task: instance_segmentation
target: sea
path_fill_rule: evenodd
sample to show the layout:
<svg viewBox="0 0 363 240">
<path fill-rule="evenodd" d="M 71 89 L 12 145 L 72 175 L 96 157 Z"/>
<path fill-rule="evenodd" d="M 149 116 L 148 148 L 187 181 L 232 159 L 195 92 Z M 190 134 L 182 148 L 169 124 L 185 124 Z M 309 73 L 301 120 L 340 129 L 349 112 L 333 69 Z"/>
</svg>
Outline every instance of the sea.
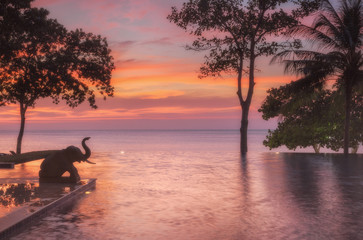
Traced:
<svg viewBox="0 0 363 240">
<path fill-rule="evenodd" d="M 44 218 L 25 231 L 10 239 L 33 239 L 54 239 L 105 240 L 109 239 L 172 240 L 294 239 L 363 239 L 363 156 L 361 147 L 358 154 L 347 157 L 323 149 L 321 154 L 314 154 L 312 149 L 298 149 L 294 152 L 284 148 L 270 150 L 263 146 L 262 142 L 267 134 L 267 130 L 249 130 L 249 152 L 245 155 L 239 154 L 239 130 L 94 130 L 72 131 L 57 130 L 53 131 L 25 131 L 22 148 L 23 152 L 42 150 L 63 149 L 70 145 L 81 147 L 81 140 L 85 137 L 92 137 L 87 143 L 92 151 L 90 159 L 95 165 L 84 163 L 75 163 L 81 178 L 97 178 L 96 189 L 74 202 L 71 207 L 54 213 Z M 15 166 L 12 170 L 0 169 L 0 180 L 37 177 L 41 160 Z M 15 149 L 17 131 L 0 131 L 0 151 L 5 153 Z"/>
</svg>

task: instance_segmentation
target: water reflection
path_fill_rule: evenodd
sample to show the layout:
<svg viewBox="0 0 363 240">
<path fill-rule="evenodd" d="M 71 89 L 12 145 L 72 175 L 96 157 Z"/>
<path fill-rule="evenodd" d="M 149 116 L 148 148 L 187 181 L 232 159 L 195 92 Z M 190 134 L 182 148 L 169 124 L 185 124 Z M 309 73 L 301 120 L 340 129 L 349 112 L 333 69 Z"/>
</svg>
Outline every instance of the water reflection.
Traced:
<svg viewBox="0 0 363 240">
<path fill-rule="evenodd" d="M 21 183 L 6 183 L 0 184 L 0 218 L 10 213 L 16 208 L 26 206 L 31 207 L 31 211 L 34 211 L 34 208 L 41 207 L 46 205 L 52 202 L 62 196 L 74 190 L 76 185 L 55 184 L 43 183 L 39 184 L 37 181 L 33 180 L 31 182 Z"/>
<path fill-rule="evenodd" d="M 339 159 L 332 159 L 332 161 L 337 180 L 337 189 L 341 194 L 341 203 L 340 216 L 346 223 L 341 225 L 342 231 L 346 232 L 347 239 L 363 239 L 363 171 L 363 161 L 361 157 L 355 156 L 351 156 L 349 161 L 339 161 Z"/>
<path fill-rule="evenodd" d="M 95 153 L 94 158 L 98 160 L 96 166 L 83 165 L 79 167 L 81 177 L 98 177 L 97 189 L 80 201 L 71 211 L 61 212 L 48 217 L 29 231 L 14 238 L 19 239 L 148 239 L 189 239 L 193 240 L 208 239 L 363 239 L 363 157 L 359 156 L 345 159 L 340 155 L 253 153 L 242 156 L 234 152 L 155 151 L 133 152 L 126 149 L 127 154 L 113 153 Z M 21 170 L 15 170 L 14 177 L 21 174 Z"/>
<path fill-rule="evenodd" d="M 310 154 L 289 154 L 285 153 L 287 154 L 282 154 L 283 158 L 284 170 L 284 175 L 286 178 L 284 181 L 286 184 L 287 189 L 292 195 L 297 204 L 299 204 L 299 207 L 313 214 L 317 214 L 319 211 L 319 207 L 321 203 L 320 198 L 320 193 L 318 184 L 320 179 L 318 173 L 320 167 L 315 165 L 311 162 L 312 160 Z"/>
<path fill-rule="evenodd" d="M 35 185 L 35 184 L 26 183 L 24 184 L 0 184 L 0 204 L 5 207 L 14 207 L 30 201 L 32 195 L 34 195 Z"/>
<path fill-rule="evenodd" d="M 284 178 L 280 184 L 284 184 L 285 189 L 280 189 L 284 192 L 282 201 L 285 204 L 289 202 L 292 205 L 279 209 L 289 215 L 294 216 L 293 220 L 297 233 L 296 237 L 307 236 L 308 238 L 329 239 L 361 239 L 363 235 L 362 229 L 363 225 L 363 196 L 362 192 L 363 180 L 363 160 L 362 156 L 351 156 L 347 158 L 339 154 L 327 154 L 323 155 L 307 154 L 286 153 L 279 156 L 283 162 L 281 168 L 284 168 Z M 274 166 L 279 167 L 280 163 Z M 272 154 L 268 154 L 270 158 Z"/>
<path fill-rule="evenodd" d="M 248 198 L 249 192 L 249 178 L 248 163 L 247 156 L 248 155 L 244 154 L 242 155 L 241 156 L 241 167 L 242 185 L 242 190 L 243 198 L 246 199 Z"/>
<path fill-rule="evenodd" d="M 239 214 L 241 223 L 241 236 L 250 239 L 355 239 L 362 239 L 363 235 L 363 181 L 363 156 L 353 156 L 349 158 L 336 154 L 321 155 L 288 153 L 277 154 L 271 153 L 251 154 L 240 158 L 241 179 L 241 194 L 239 199 L 242 204 L 240 212 L 233 214 Z"/>
</svg>

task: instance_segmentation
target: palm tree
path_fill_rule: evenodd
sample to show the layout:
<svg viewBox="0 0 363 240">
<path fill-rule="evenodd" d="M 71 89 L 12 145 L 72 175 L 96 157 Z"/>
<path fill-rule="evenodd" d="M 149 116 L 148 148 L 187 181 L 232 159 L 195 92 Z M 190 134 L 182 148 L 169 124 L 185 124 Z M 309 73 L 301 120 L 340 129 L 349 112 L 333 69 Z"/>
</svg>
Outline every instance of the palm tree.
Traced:
<svg viewBox="0 0 363 240">
<path fill-rule="evenodd" d="M 334 87 L 341 91 L 344 96 L 345 106 L 344 135 L 344 154 L 348 154 L 349 142 L 349 134 L 353 91 L 360 91 L 355 94 L 362 94 L 363 74 L 362 66 L 363 66 L 362 50 L 363 34 L 363 13 L 362 0 L 341 0 L 339 9 L 336 10 L 329 0 L 322 0 L 321 7 L 311 27 L 304 25 L 300 25 L 290 30 L 291 36 L 300 36 L 306 38 L 312 45 L 312 47 L 317 47 L 318 51 L 301 49 L 295 50 L 286 50 L 276 55 L 272 61 L 279 61 L 285 64 L 285 72 L 295 73 L 303 76 L 296 83 L 290 86 L 297 86 L 299 87 L 289 91 L 306 91 L 314 89 L 321 89 L 328 80 L 334 80 Z"/>
</svg>

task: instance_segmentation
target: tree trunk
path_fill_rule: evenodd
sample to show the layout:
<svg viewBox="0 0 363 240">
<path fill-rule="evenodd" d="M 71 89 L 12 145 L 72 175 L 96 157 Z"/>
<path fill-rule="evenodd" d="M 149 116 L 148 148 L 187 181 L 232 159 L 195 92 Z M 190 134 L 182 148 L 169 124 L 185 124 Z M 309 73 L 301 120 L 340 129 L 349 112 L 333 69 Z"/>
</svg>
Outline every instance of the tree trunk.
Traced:
<svg viewBox="0 0 363 240">
<path fill-rule="evenodd" d="M 248 120 L 249 110 L 251 103 L 254 87 L 255 83 L 254 82 L 254 71 L 255 59 L 254 52 L 253 50 L 251 51 L 250 62 L 249 83 L 247 96 L 245 101 L 243 100 L 242 91 L 241 81 L 242 79 L 243 62 L 243 58 L 240 59 L 240 67 L 238 77 L 238 89 L 237 93 L 242 111 L 241 123 L 240 132 L 240 148 L 241 154 L 243 154 L 247 153 L 248 149 L 248 144 L 247 146 L 248 140 Z M 251 44 L 251 49 L 254 49 L 254 44 Z"/>
<path fill-rule="evenodd" d="M 351 107 L 351 100 L 352 90 L 351 81 L 347 81 L 347 84 L 345 90 L 345 105 L 346 103 L 345 111 L 345 115 L 344 140 L 344 153 L 345 155 L 349 154 L 349 150 L 350 134 L 350 125 Z"/>
<path fill-rule="evenodd" d="M 20 104 L 20 108 L 21 122 L 19 134 L 17 140 L 17 144 L 16 153 L 19 154 L 21 153 L 21 148 L 22 142 L 25 126 L 25 118 L 26 108 L 21 102 Z"/>
<path fill-rule="evenodd" d="M 313 144 L 313 146 L 315 153 L 319 153 L 320 151 L 320 145 L 318 144 Z"/>
<path fill-rule="evenodd" d="M 242 51 L 240 54 L 239 65 L 237 82 L 238 84 L 238 89 L 237 93 L 241 108 L 242 112 L 241 122 L 240 133 L 240 152 L 242 153 L 246 153 L 247 151 L 247 138 L 248 118 L 248 112 L 244 111 L 245 107 L 244 107 L 246 102 L 243 100 L 242 89 L 242 81 L 243 65 L 244 55 Z"/>
<path fill-rule="evenodd" d="M 358 149 L 359 145 L 356 145 L 352 147 L 351 153 L 353 154 L 357 154 Z"/>
<path fill-rule="evenodd" d="M 248 117 L 250 104 L 247 104 L 247 102 L 245 102 L 242 107 L 242 115 L 240 133 L 240 150 L 242 154 L 247 153 L 248 149 L 247 143 L 248 129 Z"/>
<path fill-rule="evenodd" d="M 241 142 L 241 152 L 242 154 L 247 153 L 248 148 L 247 145 L 248 122 L 248 118 L 250 106 L 251 105 L 255 82 L 254 83 L 254 78 L 255 58 L 254 50 L 255 48 L 255 44 L 253 40 L 250 47 L 251 51 L 249 69 L 249 80 L 248 91 L 246 99 L 242 107 L 242 114 L 241 131 L 243 135 L 242 137 L 241 135 L 241 140 L 243 140 L 243 142 Z"/>
</svg>

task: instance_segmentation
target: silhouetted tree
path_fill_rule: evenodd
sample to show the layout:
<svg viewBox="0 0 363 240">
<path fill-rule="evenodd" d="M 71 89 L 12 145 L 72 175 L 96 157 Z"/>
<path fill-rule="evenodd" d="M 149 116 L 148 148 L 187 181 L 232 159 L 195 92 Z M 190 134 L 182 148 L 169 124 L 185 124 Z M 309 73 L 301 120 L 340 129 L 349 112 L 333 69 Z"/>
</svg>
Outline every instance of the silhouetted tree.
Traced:
<svg viewBox="0 0 363 240">
<path fill-rule="evenodd" d="M 17 142 L 17 153 L 21 153 L 21 146 L 25 123 L 25 113 L 29 107 L 34 107 L 38 99 L 42 98 L 51 97 L 56 104 L 63 100 L 72 108 L 87 100 L 92 108 L 96 108 L 95 101 L 96 91 L 104 97 L 113 95 L 113 88 L 110 84 L 111 73 L 114 68 L 113 60 L 106 39 L 91 33 L 86 33 L 80 29 L 69 31 L 55 20 L 48 17 L 49 12 L 42 8 L 34 8 L 30 7 L 31 0 L 7 0 L 0 3 L 0 103 L 20 103 L 21 125 Z"/>
<path fill-rule="evenodd" d="M 262 117 L 266 120 L 276 117 L 280 117 L 277 129 L 268 132 L 267 139 L 262 143 L 271 149 L 284 145 L 289 149 L 295 150 L 298 147 L 304 148 L 309 146 L 313 147 L 317 154 L 321 146 L 337 151 L 343 147 L 344 131 L 344 107 L 342 93 L 336 91 L 315 89 L 314 94 L 310 94 L 309 99 L 294 92 L 288 92 L 289 88 L 297 87 L 292 85 L 300 82 L 294 82 L 278 88 L 273 88 L 268 90 L 268 94 L 259 111 L 264 113 Z M 360 143 L 363 143 L 363 120 L 362 116 L 363 112 L 363 96 L 354 92 L 354 99 L 352 107 L 352 117 L 350 147 L 353 148 L 352 152 L 356 151 Z M 300 94 L 305 94 L 301 91 Z"/>
<path fill-rule="evenodd" d="M 173 6 L 171 14 L 168 17 L 169 20 L 187 31 L 192 35 L 196 36 L 196 39 L 191 46 L 187 46 L 187 49 L 198 51 L 206 50 L 210 52 L 205 57 L 205 61 L 200 70 L 201 74 L 200 77 L 215 76 L 221 76 L 222 73 L 229 73 L 236 74 L 238 88 L 237 93 L 242 111 L 241 126 L 240 130 L 241 136 L 241 153 L 247 153 L 247 140 L 248 116 L 254 90 L 255 82 L 255 62 L 258 57 L 267 56 L 275 54 L 277 50 L 285 45 L 280 42 L 272 40 L 271 36 L 277 36 L 287 29 L 297 25 L 299 19 L 305 16 L 318 7 L 318 0 L 314 1 L 306 0 L 290 1 L 286 0 L 248 0 L 247 2 L 240 0 L 191 0 L 183 4 L 180 10 Z M 242 78 L 244 73 L 248 74 L 248 90 L 246 96 L 242 92 Z M 290 2 L 298 4 L 298 7 L 291 11 L 285 11 L 280 5 Z"/>
<path fill-rule="evenodd" d="M 311 27 L 300 25 L 294 28 L 290 31 L 290 35 L 306 37 L 309 41 L 318 47 L 318 51 L 310 50 L 290 50 L 284 51 L 276 55 L 274 61 L 280 61 L 284 63 L 286 72 L 291 72 L 303 76 L 300 80 L 300 85 L 309 85 L 316 88 L 322 88 L 324 84 L 327 80 L 335 80 L 335 89 L 341 89 L 344 94 L 345 98 L 344 135 L 344 153 L 347 154 L 350 142 L 350 129 L 352 109 L 353 93 L 355 87 L 361 96 L 362 93 L 363 72 L 362 69 L 363 63 L 362 50 L 363 28 L 362 0 L 342 0 L 338 12 L 328 0 L 323 0 L 319 15 L 315 17 L 315 21 Z M 288 91 L 296 92 L 302 92 L 304 88 L 294 88 L 292 84 Z M 308 96 L 312 91 L 304 93 Z"/>
</svg>

